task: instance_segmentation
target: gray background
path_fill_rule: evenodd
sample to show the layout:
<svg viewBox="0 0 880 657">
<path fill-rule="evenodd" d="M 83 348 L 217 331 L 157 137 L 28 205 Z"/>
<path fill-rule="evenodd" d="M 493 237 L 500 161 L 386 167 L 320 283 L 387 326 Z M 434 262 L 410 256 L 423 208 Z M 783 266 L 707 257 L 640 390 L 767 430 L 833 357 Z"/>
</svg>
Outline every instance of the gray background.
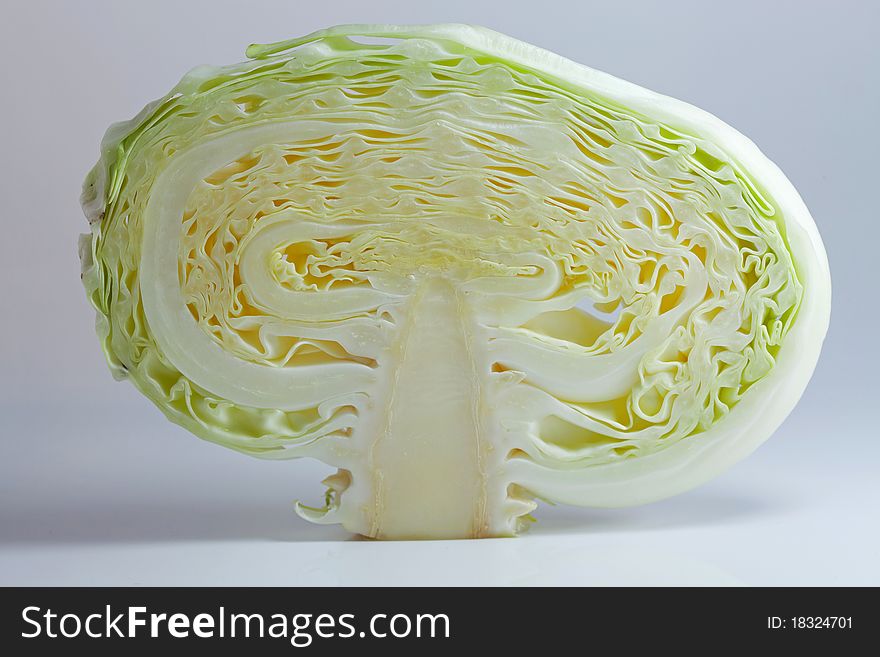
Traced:
<svg viewBox="0 0 880 657">
<path fill-rule="evenodd" d="M 565 584 L 880 584 L 878 382 L 878 118 L 880 114 L 876 2 L 860 2 L 522 2 L 335 0 L 331 2 L 30 2 L 6 4 L 0 37 L 3 103 L 0 107 L 2 230 L 0 269 L 0 584 Z M 612 511 L 542 507 L 533 533 L 516 540 L 386 543 L 353 540 L 338 527 L 313 527 L 291 514 L 292 499 L 318 500 L 324 466 L 307 462 L 262 462 L 197 440 L 169 422 L 131 386 L 112 382 L 93 332 L 94 315 L 80 286 L 75 237 L 87 228 L 77 203 L 81 180 L 96 158 L 99 140 L 110 122 L 128 118 L 168 89 L 194 64 L 238 62 L 247 43 L 274 41 L 344 22 L 447 22 L 482 24 L 711 111 L 752 138 L 789 176 L 814 214 L 830 256 L 835 294 L 831 328 L 817 372 L 800 405 L 768 444 L 724 476 L 691 493 L 645 507 Z"/>
</svg>

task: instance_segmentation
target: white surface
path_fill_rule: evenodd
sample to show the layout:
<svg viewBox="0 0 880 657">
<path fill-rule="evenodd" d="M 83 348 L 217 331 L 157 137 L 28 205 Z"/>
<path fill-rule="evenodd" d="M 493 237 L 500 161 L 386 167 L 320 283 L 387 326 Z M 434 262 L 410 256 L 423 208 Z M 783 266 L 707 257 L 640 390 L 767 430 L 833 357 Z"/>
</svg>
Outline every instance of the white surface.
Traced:
<svg viewBox="0 0 880 657">
<path fill-rule="evenodd" d="M 880 549 L 877 542 L 877 445 L 856 455 L 811 449 L 801 440 L 805 430 L 844 434 L 849 427 L 798 412 L 760 452 L 714 482 L 682 496 L 648 506 L 613 511 L 541 506 L 534 528 L 521 538 L 461 541 L 379 542 L 356 539 L 337 527 L 312 526 L 294 515 L 291 501 L 300 496 L 315 502 L 321 491 L 317 483 L 327 468 L 306 462 L 261 462 L 192 438 L 184 430 L 169 426 L 156 410 L 145 413 L 134 394 L 130 408 L 89 407 L 77 413 L 40 416 L 23 430 L 11 454 L 0 467 L 4 505 L 0 510 L 0 585 L 803 585 L 880 585 Z M 4 414 L 15 425 L 30 409 L 19 407 Z M 17 468 L 29 469 L 32 479 L 15 478 Z M 37 438 L 45 447 L 39 450 L 27 443 Z"/>
</svg>

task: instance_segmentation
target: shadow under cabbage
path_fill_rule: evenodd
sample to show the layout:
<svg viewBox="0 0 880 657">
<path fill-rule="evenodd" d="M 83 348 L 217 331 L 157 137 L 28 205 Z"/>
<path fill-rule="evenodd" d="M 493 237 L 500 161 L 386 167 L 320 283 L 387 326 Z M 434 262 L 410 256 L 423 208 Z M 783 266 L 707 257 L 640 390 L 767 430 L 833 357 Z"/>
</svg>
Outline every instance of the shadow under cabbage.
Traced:
<svg viewBox="0 0 880 657">
<path fill-rule="evenodd" d="M 0 545 L 45 544 L 81 544 L 208 541 L 227 541 L 336 542 L 360 539 L 337 526 L 319 526 L 298 519 L 289 505 L 253 504 L 224 505 L 215 501 L 210 507 L 204 499 L 178 505 L 160 501 L 149 504 L 138 501 L 89 500 L 75 499 L 50 507 L 34 505 L 0 509 Z M 541 505 L 535 514 L 537 521 L 523 537 L 562 534 L 622 533 L 671 530 L 743 522 L 790 511 L 791 504 L 778 496 L 729 490 L 705 489 L 644 506 L 618 509 L 587 509 L 574 507 Z"/>
</svg>

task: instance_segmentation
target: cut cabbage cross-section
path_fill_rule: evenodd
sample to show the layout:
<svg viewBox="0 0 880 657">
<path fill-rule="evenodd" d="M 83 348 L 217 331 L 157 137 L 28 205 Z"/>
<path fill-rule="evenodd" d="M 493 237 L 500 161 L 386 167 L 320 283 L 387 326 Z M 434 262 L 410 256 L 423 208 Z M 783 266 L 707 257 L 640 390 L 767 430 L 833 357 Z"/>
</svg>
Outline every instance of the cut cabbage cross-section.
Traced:
<svg viewBox="0 0 880 657">
<path fill-rule="evenodd" d="M 292 41 L 248 48 L 250 62 L 191 71 L 167 96 L 107 132 L 100 161 L 86 181 L 83 203 L 93 231 L 82 240 L 84 282 L 98 314 L 98 331 L 113 372 L 129 379 L 173 420 L 207 440 L 265 458 L 314 457 L 336 467 L 321 507 L 297 505 L 302 516 L 317 522 L 339 522 L 351 531 L 378 538 L 447 538 L 515 535 L 540 499 L 587 506 L 618 506 L 648 502 L 689 489 L 725 469 L 765 440 L 793 408 L 814 368 L 829 319 L 830 281 L 823 246 L 808 212 L 789 182 L 748 140 L 709 114 L 486 29 L 460 25 L 335 27 Z"/>
</svg>

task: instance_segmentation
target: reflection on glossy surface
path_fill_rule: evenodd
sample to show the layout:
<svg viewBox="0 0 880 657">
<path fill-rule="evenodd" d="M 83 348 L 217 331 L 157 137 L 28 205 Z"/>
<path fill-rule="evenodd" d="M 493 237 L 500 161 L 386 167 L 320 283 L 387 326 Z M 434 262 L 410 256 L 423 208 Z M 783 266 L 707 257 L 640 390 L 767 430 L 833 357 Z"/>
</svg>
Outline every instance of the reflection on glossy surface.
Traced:
<svg viewBox="0 0 880 657">
<path fill-rule="evenodd" d="M 680 551 L 662 539 L 663 531 L 633 518 L 616 519 L 606 526 L 585 524 L 572 518 L 544 523 L 544 530 L 516 539 L 398 542 L 379 542 L 350 536 L 338 529 L 286 522 L 283 510 L 237 507 L 212 512 L 207 509 L 78 505 L 73 507 L 1 513 L 0 522 L 7 530 L 0 540 L 0 564 L 25 564 L 25 571 L 2 568 L 2 584 L 32 582 L 43 575 L 37 566 L 53 558 L 71 566 L 52 576 L 57 583 L 109 583 L 119 577 L 133 583 L 215 583 L 218 576 L 231 584 L 249 582 L 296 585 L 493 585 L 510 586 L 553 585 L 738 585 L 743 583 L 695 550 Z M 286 574 L 278 573 L 279 564 L 284 562 Z"/>
</svg>

